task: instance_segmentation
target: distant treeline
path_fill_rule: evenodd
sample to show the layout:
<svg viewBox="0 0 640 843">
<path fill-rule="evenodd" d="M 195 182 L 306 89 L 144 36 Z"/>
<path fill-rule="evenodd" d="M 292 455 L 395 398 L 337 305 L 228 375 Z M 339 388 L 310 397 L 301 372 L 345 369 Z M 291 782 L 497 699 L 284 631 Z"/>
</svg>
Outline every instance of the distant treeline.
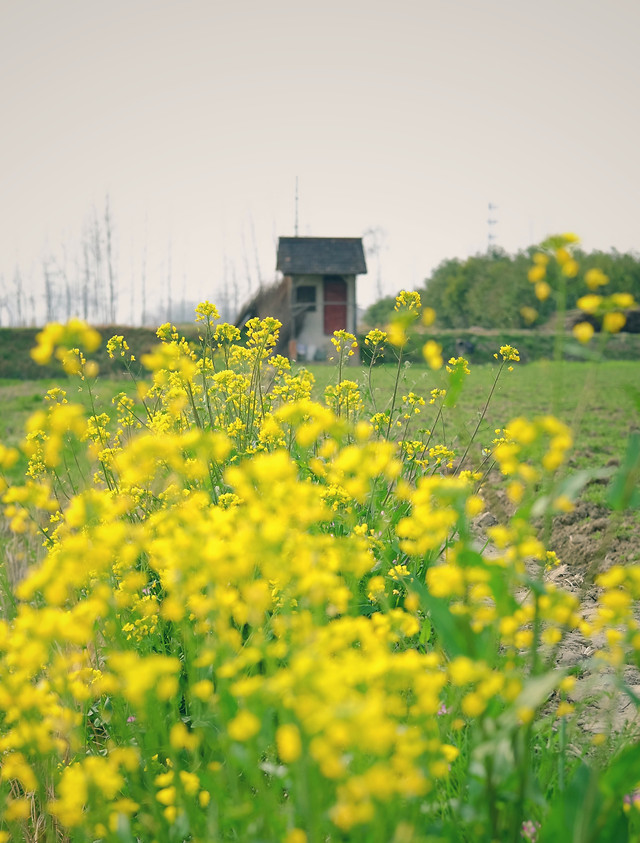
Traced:
<svg viewBox="0 0 640 843">
<path fill-rule="evenodd" d="M 420 291 L 425 305 L 436 310 L 437 328 L 455 329 L 476 327 L 501 330 L 540 326 L 548 322 L 555 312 L 555 300 L 552 295 L 544 302 L 538 301 L 527 275 L 536 249 L 532 247 L 513 256 L 496 249 L 487 254 L 474 256 L 465 260 L 447 259 L 439 265 Z M 579 277 L 568 281 L 567 309 L 575 308 L 577 299 L 589 292 L 583 281 L 584 272 L 597 267 L 609 277 L 610 283 L 601 290 L 606 295 L 616 292 L 629 292 L 640 303 L 640 255 L 614 252 L 598 252 L 586 253 L 576 249 L 574 255 L 580 266 Z M 387 297 L 371 305 L 364 318 L 370 327 L 382 327 L 387 323 L 395 301 L 394 297 Z M 553 290 L 557 288 L 558 265 L 550 260 L 547 279 Z M 522 314 L 522 307 L 534 308 L 539 313 L 533 325 L 527 323 Z"/>
</svg>

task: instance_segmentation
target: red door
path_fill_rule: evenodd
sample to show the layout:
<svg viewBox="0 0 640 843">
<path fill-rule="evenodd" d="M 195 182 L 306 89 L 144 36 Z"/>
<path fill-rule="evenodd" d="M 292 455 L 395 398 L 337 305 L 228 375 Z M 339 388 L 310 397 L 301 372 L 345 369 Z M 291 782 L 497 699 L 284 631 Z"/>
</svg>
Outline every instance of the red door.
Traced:
<svg viewBox="0 0 640 843">
<path fill-rule="evenodd" d="M 331 335 L 337 330 L 345 330 L 347 327 L 347 285 L 343 277 L 336 276 L 325 276 L 323 289 L 324 311 L 324 335 Z"/>
</svg>

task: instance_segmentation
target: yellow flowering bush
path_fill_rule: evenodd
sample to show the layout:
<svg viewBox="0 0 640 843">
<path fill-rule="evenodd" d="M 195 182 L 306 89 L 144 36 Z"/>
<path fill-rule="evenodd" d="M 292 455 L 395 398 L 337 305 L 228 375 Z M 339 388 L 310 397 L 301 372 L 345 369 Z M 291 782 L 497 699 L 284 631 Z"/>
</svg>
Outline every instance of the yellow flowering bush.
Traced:
<svg viewBox="0 0 640 843">
<path fill-rule="evenodd" d="M 568 634 L 599 642 L 595 670 L 617 670 L 640 653 L 640 635 L 633 608 L 640 592 L 638 571 L 612 568 L 597 581 L 603 592 L 592 619 L 582 618 L 577 599 L 544 578 L 551 559 L 529 516 L 561 509 L 561 471 L 572 445 L 571 431 L 554 416 L 509 421 L 489 452 L 505 478 L 515 515 L 487 532 L 491 544 L 481 544 L 475 518 L 484 511 L 483 472 L 470 448 L 436 440 L 434 431 L 471 372 L 465 358 L 452 358 L 446 368 L 448 387 L 434 386 L 428 398 L 396 388 L 385 409 L 367 405 L 356 382 L 341 377 L 357 341 L 345 331 L 334 336 L 339 374 L 321 404 L 311 400 L 312 374 L 273 354 L 280 325 L 275 319 L 250 320 L 244 345 L 235 326 L 218 324 L 215 306 L 205 301 L 196 310 L 202 345 L 193 348 L 170 323 L 158 329 L 159 345 L 141 360 L 148 372 L 135 401 L 120 393 L 112 410 L 71 403 L 63 390 L 51 390 L 46 408 L 30 420 L 24 445 L 29 479 L 3 490 L 5 514 L 31 551 L 32 566 L 12 589 L 0 627 L 0 840 L 133 841 L 517 840 L 524 822 L 554 823 L 558 778 L 543 756 L 556 730 L 581 736 L 566 669 L 555 668 L 556 649 Z M 390 341 L 402 356 L 404 326 L 420 313 L 418 294 L 402 293 L 397 304 L 398 323 L 367 338 L 374 351 Z M 88 353 L 95 341 L 90 329 L 48 325 L 34 356 L 43 360 L 82 338 Z M 80 356 L 70 370 L 90 396 L 95 373 Z M 621 786 L 612 774 L 602 787 L 603 813 L 611 813 Z M 106 347 L 134 375 L 125 337 L 115 336 Z M 498 370 L 520 358 L 517 349 L 503 346 Z M 431 408 L 430 428 L 417 426 Z M 566 757 L 566 776 L 579 762 Z M 575 275 L 568 257 L 565 277 Z"/>
</svg>

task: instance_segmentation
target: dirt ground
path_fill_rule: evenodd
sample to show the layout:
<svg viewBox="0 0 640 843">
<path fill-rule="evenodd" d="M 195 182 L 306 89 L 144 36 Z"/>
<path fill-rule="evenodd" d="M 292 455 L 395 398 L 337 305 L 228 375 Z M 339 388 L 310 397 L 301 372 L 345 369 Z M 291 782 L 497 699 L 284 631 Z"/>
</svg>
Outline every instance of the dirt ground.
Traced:
<svg viewBox="0 0 640 843">
<path fill-rule="evenodd" d="M 640 516 L 633 512 L 617 513 L 597 504 L 580 501 L 572 512 L 560 515 L 554 519 L 550 540 L 546 543 L 547 549 L 555 551 L 560 561 L 559 565 L 546 573 L 545 578 L 577 597 L 585 620 L 590 621 L 595 615 L 599 589 L 595 583 L 597 576 L 615 565 L 640 564 Z M 562 669 L 579 667 L 576 685 L 570 697 L 576 704 L 579 714 L 578 727 L 592 733 L 616 734 L 625 739 L 640 735 L 640 670 L 633 666 L 627 666 L 616 671 L 612 668 L 604 668 L 593 659 L 596 650 L 607 646 L 604 634 L 589 642 L 578 632 L 570 632 L 565 638 L 555 654 L 555 664 Z M 497 520 L 486 512 L 479 520 L 480 533 Z"/>
<path fill-rule="evenodd" d="M 638 564 L 640 560 L 640 522 L 635 512 L 616 513 L 595 504 L 580 502 L 573 511 L 558 517 L 553 527 L 551 544 L 561 561 L 560 565 L 548 575 L 550 580 L 579 597 L 583 616 L 589 622 L 594 615 L 599 590 L 594 581 L 598 575 L 616 565 Z M 592 732 L 612 732 L 629 735 L 640 731 L 640 671 L 634 666 L 625 667 L 618 676 L 613 670 L 593 672 L 589 669 L 589 661 L 597 645 L 606 648 L 605 638 L 587 644 L 579 634 L 571 632 L 558 652 L 558 665 L 563 667 L 584 663 L 586 668 L 579 678 L 572 695 L 577 703 L 583 703 L 579 723 L 582 728 Z"/>
</svg>

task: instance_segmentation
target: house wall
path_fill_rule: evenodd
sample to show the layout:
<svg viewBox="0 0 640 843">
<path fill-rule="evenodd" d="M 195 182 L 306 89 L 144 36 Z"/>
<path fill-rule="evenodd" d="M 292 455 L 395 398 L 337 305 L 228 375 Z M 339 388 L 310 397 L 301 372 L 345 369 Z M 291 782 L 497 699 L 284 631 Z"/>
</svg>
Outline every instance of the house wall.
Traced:
<svg viewBox="0 0 640 843">
<path fill-rule="evenodd" d="M 304 359 L 309 361 L 326 359 L 332 355 L 333 348 L 330 336 L 324 334 L 324 275 L 297 275 L 291 277 L 291 293 L 292 313 L 296 312 L 296 288 L 302 286 L 313 286 L 316 290 L 316 306 L 315 311 L 304 311 L 304 317 L 296 338 L 297 343 L 298 359 Z M 356 329 L 356 275 L 342 275 L 347 285 L 347 319 L 346 330 L 355 333 Z"/>
</svg>

